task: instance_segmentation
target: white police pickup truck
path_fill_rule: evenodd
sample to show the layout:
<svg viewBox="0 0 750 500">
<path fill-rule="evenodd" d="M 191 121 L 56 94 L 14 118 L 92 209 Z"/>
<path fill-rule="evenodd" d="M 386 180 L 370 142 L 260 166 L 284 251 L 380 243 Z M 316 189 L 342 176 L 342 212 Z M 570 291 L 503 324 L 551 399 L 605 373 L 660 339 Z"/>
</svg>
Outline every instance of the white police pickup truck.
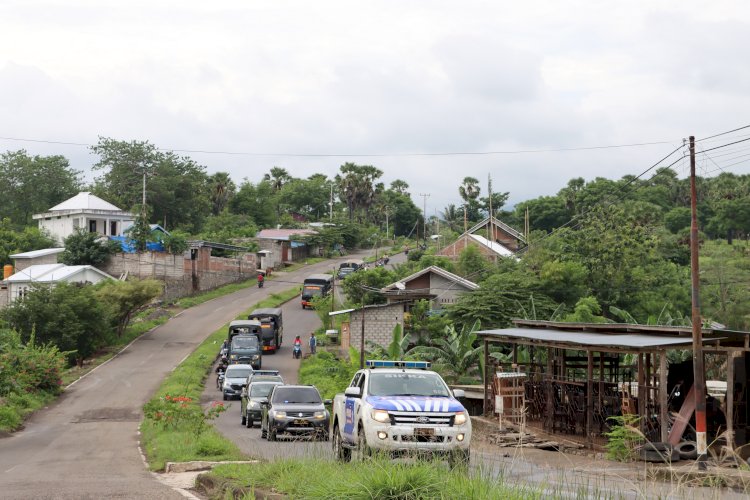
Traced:
<svg viewBox="0 0 750 500">
<path fill-rule="evenodd" d="M 452 466 L 468 464 L 470 454 L 471 422 L 467 411 L 456 398 L 465 396 L 461 390 L 450 390 L 438 373 L 428 370 L 430 363 L 411 361 L 377 361 L 367 360 L 366 368 L 358 371 L 344 393 L 336 395 L 333 403 L 332 438 L 334 452 L 339 460 L 350 461 L 354 452 L 361 458 L 373 452 L 385 453 L 393 457 L 413 454 L 438 456 L 447 459 Z"/>
</svg>

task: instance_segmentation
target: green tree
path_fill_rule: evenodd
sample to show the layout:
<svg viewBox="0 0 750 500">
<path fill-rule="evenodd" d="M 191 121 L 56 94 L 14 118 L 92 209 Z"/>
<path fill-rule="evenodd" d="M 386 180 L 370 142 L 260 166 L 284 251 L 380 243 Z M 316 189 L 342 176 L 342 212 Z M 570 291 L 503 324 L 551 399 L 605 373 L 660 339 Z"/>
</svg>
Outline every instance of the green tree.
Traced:
<svg viewBox="0 0 750 500">
<path fill-rule="evenodd" d="M 590 296 L 579 299 L 574 308 L 574 312 L 565 316 L 563 321 L 568 322 L 591 323 L 606 323 L 611 322 L 601 315 L 602 309 L 595 297 Z"/>
<path fill-rule="evenodd" d="M 87 265 L 98 266 L 104 263 L 113 255 L 122 251 L 122 246 L 118 241 L 110 240 L 97 233 L 90 232 L 83 228 L 77 228 L 74 233 L 67 237 L 64 241 L 65 250 L 61 256 L 62 262 L 68 265 Z"/>
<path fill-rule="evenodd" d="M 664 223 L 667 229 L 669 229 L 672 233 L 676 233 L 685 228 L 689 228 L 691 223 L 691 211 L 689 207 L 674 207 L 665 214 L 664 219 Z"/>
<path fill-rule="evenodd" d="M 54 286 L 34 285 L 22 300 L 17 300 L 4 310 L 2 314 L 9 326 L 20 333 L 24 342 L 28 342 L 33 333 L 37 342 L 44 344 L 50 343 L 58 347 L 60 351 L 67 352 L 70 361 L 75 361 L 79 366 L 97 350 L 105 344 L 111 332 L 107 309 L 96 299 L 94 287 L 62 282 Z"/>
<path fill-rule="evenodd" d="M 96 291 L 96 296 L 108 310 L 118 338 L 122 335 L 134 314 L 144 309 L 156 298 L 162 294 L 163 284 L 156 280 L 142 280 L 114 281 L 110 280 L 99 286 Z"/>
<path fill-rule="evenodd" d="M 260 228 L 275 227 L 278 217 L 275 209 L 277 194 L 269 181 L 262 181 L 256 184 L 250 182 L 246 180 L 241 184 L 237 193 L 230 202 L 230 211 L 234 214 L 248 216 Z"/>
<path fill-rule="evenodd" d="M 417 346 L 410 350 L 407 354 L 421 356 L 439 364 L 441 369 L 448 380 L 457 381 L 479 375 L 479 359 L 484 347 L 478 344 L 477 332 L 480 328 L 481 323 L 477 320 L 470 326 L 466 325 L 458 331 L 454 325 L 446 326 L 444 336 L 433 339 L 433 346 Z"/>
<path fill-rule="evenodd" d="M 27 227 L 22 230 L 16 230 L 12 222 L 9 218 L 0 219 L 0 265 L 12 264 L 10 257 L 12 254 L 47 248 L 55 246 L 55 242 L 37 228 L 33 227 Z"/>
<path fill-rule="evenodd" d="M 458 189 L 460 195 L 464 202 L 464 208 L 466 212 L 468 220 L 475 221 L 479 219 L 479 208 L 478 199 L 481 192 L 478 179 L 466 176 L 463 180 Z"/>
<path fill-rule="evenodd" d="M 379 293 L 380 289 L 396 281 L 396 276 L 394 272 L 383 267 L 375 267 L 377 268 L 359 271 L 350 274 L 343 282 L 343 289 L 350 303 L 357 305 L 364 304 L 365 305 L 385 303 L 385 297 Z"/>
<path fill-rule="evenodd" d="M 211 201 L 212 211 L 212 215 L 217 215 L 223 212 L 236 192 L 236 186 L 227 172 L 218 172 L 208 177 L 209 196 Z"/>
<path fill-rule="evenodd" d="M 378 191 L 384 190 L 383 185 L 376 182 L 382 175 L 382 171 L 370 165 L 359 165 L 348 162 L 340 166 L 340 173 L 336 176 L 335 181 L 338 187 L 338 194 L 341 200 L 345 202 L 348 210 L 349 220 L 353 221 L 356 215 L 358 222 L 362 223 L 369 218 L 370 209 L 374 204 Z"/>
<path fill-rule="evenodd" d="M 474 245 L 469 245 L 459 254 L 458 263 L 458 269 L 460 274 L 464 277 L 473 281 L 478 281 L 486 271 L 488 271 L 490 267 L 488 260 L 484 257 L 478 247 Z"/>
<path fill-rule="evenodd" d="M 3 200 L 0 204 L 0 219 L 9 218 L 14 227 L 19 228 L 32 224 L 32 214 L 45 212 L 50 208 L 73 196 L 79 192 L 82 186 L 80 176 L 81 172 L 70 168 L 68 160 L 62 156 L 29 156 L 25 150 L 0 154 L 0 177 L 3 181 Z"/>
<path fill-rule="evenodd" d="M 123 207 L 131 207 L 142 202 L 143 176 L 146 175 L 146 203 L 151 208 L 150 216 L 156 221 L 171 228 L 180 227 L 192 232 L 199 230 L 205 215 L 211 210 L 210 187 L 204 167 L 186 157 L 181 157 L 172 152 L 160 150 L 148 141 L 121 141 L 100 137 L 99 142 L 90 150 L 100 158 L 92 168 L 103 173 L 96 181 L 94 189 L 97 193 L 117 205 Z"/>
<path fill-rule="evenodd" d="M 163 237 L 162 242 L 167 252 L 174 255 L 179 255 L 185 253 L 189 247 L 188 242 L 188 234 L 178 230 L 174 230 Z"/>
</svg>

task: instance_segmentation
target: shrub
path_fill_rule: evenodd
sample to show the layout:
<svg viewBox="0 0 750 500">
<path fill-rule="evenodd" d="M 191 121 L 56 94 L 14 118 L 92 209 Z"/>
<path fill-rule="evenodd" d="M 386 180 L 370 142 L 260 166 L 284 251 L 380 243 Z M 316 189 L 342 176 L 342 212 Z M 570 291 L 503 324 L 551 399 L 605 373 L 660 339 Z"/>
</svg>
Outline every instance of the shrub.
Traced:
<svg viewBox="0 0 750 500">
<path fill-rule="evenodd" d="M 632 460 L 636 458 L 636 447 L 644 442 L 643 434 L 637 428 L 640 417 L 633 415 L 623 415 L 621 416 L 609 417 L 615 424 L 610 432 L 604 434 L 609 439 L 605 447 L 607 451 L 606 455 L 608 459 L 623 462 Z"/>
</svg>

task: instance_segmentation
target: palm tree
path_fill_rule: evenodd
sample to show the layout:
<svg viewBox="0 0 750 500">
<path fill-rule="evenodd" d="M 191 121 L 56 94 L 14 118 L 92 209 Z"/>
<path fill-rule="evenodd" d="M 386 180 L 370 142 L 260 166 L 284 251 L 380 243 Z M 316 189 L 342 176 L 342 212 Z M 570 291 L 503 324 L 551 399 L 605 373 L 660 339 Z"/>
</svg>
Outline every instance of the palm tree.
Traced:
<svg viewBox="0 0 750 500">
<path fill-rule="evenodd" d="M 279 167 L 274 167 L 269 171 L 271 172 L 264 175 L 264 180 L 270 181 L 272 186 L 276 192 L 280 191 L 284 184 L 293 179 L 286 169 Z"/>
<path fill-rule="evenodd" d="M 474 219 L 477 214 L 477 200 L 481 191 L 479 184 L 479 180 L 473 177 L 465 177 L 462 182 L 461 186 L 459 186 L 459 193 L 464 202 L 464 213 L 466 218 Z"/>
<path fill-rule="evenodd" d="M 448 204 L 445 208 L 441 215 L 442 219 L 452 231 L 460 231 L 461 221 L 463 216 L 459 209 L 453 204 Z"/>
<path fill-rule="evenodd" d="M 483 346 L 474 347 L 477 340 L 477 332 L 480 327 L 480 322 L 476 321 L 469 329 L 465 325 L 459 332 L 454 325 L 446 326 L 445 331 L 445 337 L 433 339 L 433 346 L 417 346 L 410 350 L 407 354 L 416 354 L 424 356 L 441 365 L 451 374 L 449 378 L 456 380 L 465 376 L 471 376 L 478 372 L 480 356 L 483 350 Z"/>
<path fill-rule="evenodd" d="M 212 204 L 212 213 L 216 215 L 220 214 L 227 205 L 229 201 L 234 195 L 236 190 L 236 186 L 227 172 L 218 172 L 208 177 L 208 182 L 210 190 L 209 196 Z"/>
</svg>

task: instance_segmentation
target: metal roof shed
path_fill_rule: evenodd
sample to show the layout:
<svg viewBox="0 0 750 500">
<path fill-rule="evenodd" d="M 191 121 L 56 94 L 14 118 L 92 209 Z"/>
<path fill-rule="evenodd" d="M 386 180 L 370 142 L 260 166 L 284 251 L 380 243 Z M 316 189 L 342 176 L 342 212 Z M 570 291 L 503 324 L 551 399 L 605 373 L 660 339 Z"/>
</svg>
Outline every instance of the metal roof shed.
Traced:
<svg viewBox="0 0 750 500">
<path fill-rule="evenodd" d="M 630 412 L 642 416 L 641 423 L 643 432 L 651 431 L 656 440 L 668 441 L 668 426 L 661 424 L 668 422 L 667 351 L 674 349 L 691 349 L 692 339 L 683 327 L 650 327 L 643 325 L 622 325 L 570 323 L 566 324 L 518 320 L 513 328 L 480 331 L 477 336 L 483 340 L 485 361 L 485 380 L 492 380 L 489 370 L 492 366 L 489 354 L 489 344 L 504 344 L 512 348 L 512 363 L 497 363 L 499 371 L 522 371 L 530 375 L 526 387 L 527 410 L 531 421 L 538 421 L 547 432 L 563 432 L 585 436 L 586 444 L 593 448 L 594 436 L 601 436 L 606 429 L 608 417 Z M 624 354 L 635 355 L 637 362 L 637 386 L 623 376 L 627 373 L 633 375 L 629 368 L 622 370 L 620 365 Z M 703 340 L 718 350 L 724 337 L 713 331 Z M 485 384 L 485 414 L 492 411 L 492 387 Z M 525 362 L 519 362 L 518 346 L 528 346 L 529 359 Z"/>
</svg>

